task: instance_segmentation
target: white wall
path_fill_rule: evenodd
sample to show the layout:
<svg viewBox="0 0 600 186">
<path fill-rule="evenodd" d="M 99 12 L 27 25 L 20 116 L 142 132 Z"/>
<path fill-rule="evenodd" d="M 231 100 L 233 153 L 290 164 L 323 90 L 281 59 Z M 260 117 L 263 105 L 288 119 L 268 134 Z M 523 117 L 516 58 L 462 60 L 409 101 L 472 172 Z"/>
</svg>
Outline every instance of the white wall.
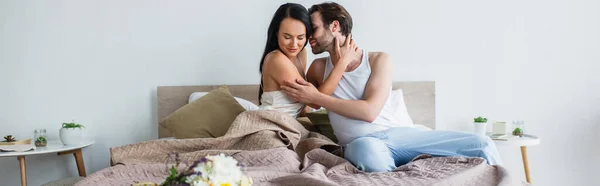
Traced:
<svg viewBox="0 0 600 186">
<path fill-rule="evenodd" d="M 53 138 L 57 138 L 60 123 L 74 119 L 86 125 L 88 136 L 98 142 L 83 151 L 88 173 L 107 167 L 109 163 L 109 148 L 157 138 L 156 119 L 156 85 L 255 84 L 259 82 L 258 63 L 265 43 L 267 26 L 273 13 L 283 1 L 65 1 L 0 1 L 0 135 L 12 134 L 22 138 L 32 135 L 34 128 L 45 127 Z M 600 3 L 594 0 L 476 1 L 341 1 L 355 20 L 354 38 L 362 49 L 386 51 L 392 55 L 395 67 L 394 81 L 434 80 L 437 86 L 437 124 L 440 129 L 471 130 L 471 118 L 481 115 L 497 120 L 523 119 L 528 130 L 542 137 L 542 145 L 530 148 L 529 154 L 533 179 L 538 185 L 589 185 L 600 184 L 596 167 L 600 166 L 600 134 L 600 78 L 597 74 L 600 68 Z M 26 157 L 30 185 L 39 185 L 47 181 L 78 174 L 72 156 L 58 156 L 52 154 Z M 18 165 L 16 158 L 0 158 L 0 185 L 19 185 Z M 501 152 L 507 167 L 517 176 L 524 179 L 518 148 L 501 147 Z M 301 1 L 307 7 L 320 1 Z"/>
</svg>

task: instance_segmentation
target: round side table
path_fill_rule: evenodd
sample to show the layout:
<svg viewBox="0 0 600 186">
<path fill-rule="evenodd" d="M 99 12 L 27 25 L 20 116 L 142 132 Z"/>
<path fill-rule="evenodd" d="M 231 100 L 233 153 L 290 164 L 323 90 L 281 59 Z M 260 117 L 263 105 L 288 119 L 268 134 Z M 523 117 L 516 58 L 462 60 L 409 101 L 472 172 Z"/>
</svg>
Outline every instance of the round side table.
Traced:
<svg viewBox="0 0 600 186">
<path fill-rule="evenodd" d="M 528 163 L 527 151 L 527 147 L 530 146 L 540 145 L 540 138 L 534 135 L 528 134 L 523 135 L 523 137 L 515 136 L 511 134 L 507 134 L 507 136 L 499 138 L 500 139 L 493 139 L 496 145 L 499 146 L 519 146 L 521 150 L 522 159 L 527 183 L 531 183 L 530 171 Z"/>
<path fill-rule="evenodd" d="M 91 145 L 95 143 L 95 141 L 85 141 L 78 145 L 63 145 L 61 141 L 57 140 L 52 141 L 48 141 L 48 142 L 46 147 L 38 147 L 34 150 L 27 151 L 23 152 L 0 152 L 0 157 L 17 157 L 20 165 L 21 179 L 21 185 L 26 186 L 27 182 L 25 164 L 25 156 L 44 154 L 55 153 L 62 155 L 73 154 L 75 158 L 78 171 L 80 177 L 85 177 L 86 173 L 83 158 L 82 149 Z"/>
</svg>

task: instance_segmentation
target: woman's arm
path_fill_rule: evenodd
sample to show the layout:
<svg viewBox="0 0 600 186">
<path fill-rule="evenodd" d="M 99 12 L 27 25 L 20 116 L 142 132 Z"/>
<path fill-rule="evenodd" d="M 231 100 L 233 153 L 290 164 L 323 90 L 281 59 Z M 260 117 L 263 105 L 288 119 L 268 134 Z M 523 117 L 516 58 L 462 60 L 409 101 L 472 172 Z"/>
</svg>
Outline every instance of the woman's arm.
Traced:
<svg viewBox="0 0 600 186">
<path fill-rule="evenodd" d="M 293 81 L 296 79 L 303 79 L 296 67 L 289 58 L 279 51 L 275 51 L 267 56 L 263 67 L 263 74 L 267 75 L 266 77 L 270 79 L 276 83 L 275 87 L 265 87 L 265 89 L 270 89 L 271 91 L 276 90 L 282 90 L 280 88 L 284 81 L 289 80 Z"/>
<path fill-rule="evenodd" d="M 326 62 L 326 58 L 320 58 L 315 60 L 311 65 L 307 73 L 307 78 L 308 82 L 312 83 L 320 92 L 326 95 L 331 96 L 337 87 L 350 61 L 356 57 L 361 55 L 358 50 L 358 48 L 354 42 L 355 41 L 351 41 L 351 36 L 347 36 L 344 42 L 344 46 L 339 46 L 338 38 L 334 38 L 335 53 L 331 55 L 330 59 L 331 59 L 334 66 L 328 77 L 324 80 L 324 74 Z M 322 106 L 312 103 L 308 106 L 318 109 Z"/>
<path fill-rule="evenodd" d="M 371 64 L 372 72 L 365 88 L 365 100 L 346 100 L 340 99 L 321 93 L 312 84 L 302 80 L 298 80 L 295 82 L 287 82 L 283 89 L 290 98 L 308 104 L 313 103 L 317 103 L 331 111 L 343 116 L 368 122 L 373 122 L 377 117 L 385 104 L 392 86 L 392 71 L 393 67 L 389 59 L 389 55 L 382 53 L 378 53 L 373 56 L 369 63 Z"/>
</svg>

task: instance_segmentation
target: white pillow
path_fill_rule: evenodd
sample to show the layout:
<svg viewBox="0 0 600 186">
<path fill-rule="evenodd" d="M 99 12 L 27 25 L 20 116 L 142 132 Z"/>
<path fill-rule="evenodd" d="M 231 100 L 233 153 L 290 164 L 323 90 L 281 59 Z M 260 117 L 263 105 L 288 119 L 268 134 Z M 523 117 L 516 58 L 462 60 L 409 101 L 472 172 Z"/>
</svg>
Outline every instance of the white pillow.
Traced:
<svg viewBox="0 0 600 186">
<path fill-rule="evenodd" d="M 239 104 L 245 109 L 248 111 L 253 110 L 258 110 L 259 108 L 258 106 L 251 102 L 242 98 L 234 97 Z M 208 94 L 208 92 L 195 92 L 191 94 L 189 98 L 188 103 L 190 103 Z"/>
<path fill-rule="evenodd" d="M 391 102 L 391 106 L 394 112 L 394 115 L 401 126 L 414 126 L 413 120 L 412 119 L 408 113 L 404 100 L 403 93 L 401 89 L 396 89 L 398 90 L 393 90 L 390 96 Z"/>
</svg>

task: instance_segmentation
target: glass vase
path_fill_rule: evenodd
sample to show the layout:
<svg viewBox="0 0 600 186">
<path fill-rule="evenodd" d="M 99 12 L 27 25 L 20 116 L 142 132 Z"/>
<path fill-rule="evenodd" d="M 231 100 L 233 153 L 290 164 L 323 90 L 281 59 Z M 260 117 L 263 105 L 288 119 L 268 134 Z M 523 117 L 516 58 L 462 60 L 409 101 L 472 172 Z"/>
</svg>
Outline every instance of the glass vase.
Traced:
<svg viewBox="0 0 600 186">
<path fill-rule="evenodd" d="M 522 137 L 525 133 L 526 132 L 525 129 L 524 121 L 520 120 L 516 120 L 512 121 L 513 126 L 512 135 Z"/>
<path fill-rule="evenodd" d="M 36 129 L 34 132 L 34 143 L 36 147 L 45 147 L 47 145 L 47 141 L 46 130 L 44 129 Z"/>
</svg>

